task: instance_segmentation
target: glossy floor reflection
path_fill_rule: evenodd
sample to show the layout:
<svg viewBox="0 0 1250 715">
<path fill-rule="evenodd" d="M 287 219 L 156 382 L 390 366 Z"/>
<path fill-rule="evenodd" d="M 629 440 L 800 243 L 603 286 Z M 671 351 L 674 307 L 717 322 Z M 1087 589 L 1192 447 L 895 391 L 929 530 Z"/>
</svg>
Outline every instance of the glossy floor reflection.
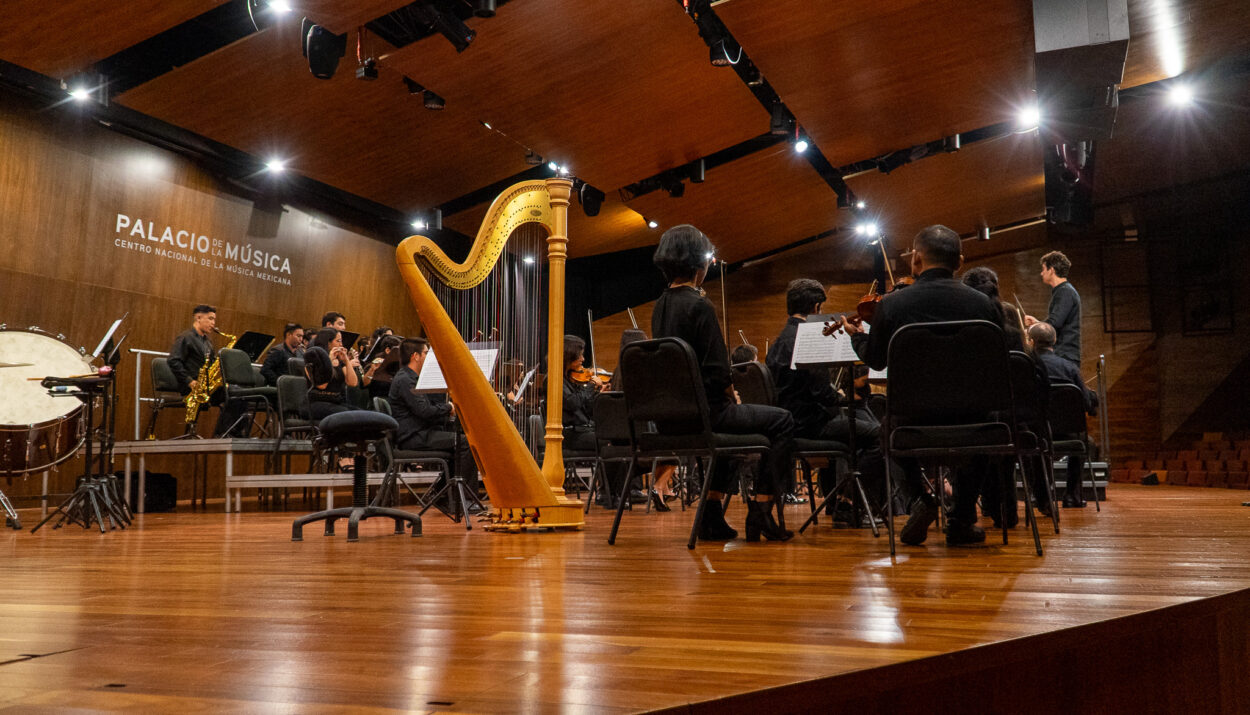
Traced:
<svg viewBox="0 0 1250 715">
<path fill-rule="evenodd" d="M 366 707 L 432 711 L 629 711 L 678 705 L 1072 626 L 1250 587 L 1250 509 L 1240 506 L 1247 492 L 1189 488 L 1116 486 L 1101 515 L 1090 509 L 1064 511 L 1062 535 L 1044 534 L 1045 558 L 1035 557 L 1026 530 L 1016 529 L 1010 546 L 948 549 L 935 534 L 925 548 L 902 547 L 892 562 L 886 543 L 863 531 L 820 527 L 784 545 L 735 542 L 684 549 L 690 513 L 627 513 L 617 547 L 606 546 L 611 514 L 594 509 L 583 532 L 509 535 L 470 532 L 430 513 L 421 539 L 390 535 L 387 522 L 365 523 L 358 544 L 310 530 L 302 543 L 289 542 L 290 522 L 298 513 L 180 513 L 142 516 L 131 530 L 103 535 L 78 529 L 0 534 L 0 707 L 323 711 Z M 729 520 L 741 521 L 746 512 L 737 504 Z"/>
</svg>

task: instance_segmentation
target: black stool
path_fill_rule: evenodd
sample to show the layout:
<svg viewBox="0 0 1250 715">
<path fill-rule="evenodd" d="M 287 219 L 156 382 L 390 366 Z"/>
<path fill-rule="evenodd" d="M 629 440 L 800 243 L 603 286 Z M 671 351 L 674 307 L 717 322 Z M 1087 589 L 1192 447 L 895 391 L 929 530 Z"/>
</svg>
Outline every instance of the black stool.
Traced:
<svg viewBox="0 0 1250 715">
<path fill-rule="evenodd" d="M 410 522 L 412 536 L 417 537 L 422 533 L 420 516 L 402 510 L 368 505 L 367 489 L 367 448 L 369 443 L 383 439 L 387 433 L 397 429 L 397 422 L 390 416 L 372 411 L 354 410 L 329 415 L 320 422 L 319 430 L 322 441 L 330 447 L 350 447 L 354 453 L 352 506 L 327 510 L 298 518 L 293 524 L 292 541 L 302 541 L 302 529 L 305 524 L 324 519 L 326 523 L 325 535 L 334 536 L 334 523 L 338 518 L 349 518 L 347 541 L 358 541 L 358 521 L 377 516 L 393 518 L 396 525 L 395 534 L 403 534 L 405 522 Z"/>
</svg>

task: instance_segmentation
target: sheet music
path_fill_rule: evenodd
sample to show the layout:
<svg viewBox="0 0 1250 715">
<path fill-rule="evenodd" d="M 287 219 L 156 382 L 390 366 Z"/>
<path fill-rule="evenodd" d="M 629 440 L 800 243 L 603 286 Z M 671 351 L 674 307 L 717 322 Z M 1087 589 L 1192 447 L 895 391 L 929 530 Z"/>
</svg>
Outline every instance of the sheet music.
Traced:
<svg viewBox="0 0 1250 715">
<path fill-rule="evenodd" d="M 858 362 L 859 358 L 854 351 L 850 337 L 843 331 L 837 331 L 827 336 L 822 334 L 826 322 L 832 322 L 836 316 L 809 316 L 808 321 L 798 325 L 790 369 L 795 369 L 799 366 L 805 367 Z M 867 332 L 868 325 L 861 326 Z"/>
<path fill-rule="evenodd" d="M 536 366 L 524 374 L 523 378 L 519 386 L 514 395 L 513 402 L 520 402 L 528 385 L 538 369 L 537 364 Z"/>
<path fill-rule="evenodd" d="M 445 378 L 435 353 L 431 348 L 427 355 L 414 390 L 418 392 L 446 392 L 448 388 Z M 470 349 L 471 354 L 489 383 L 494 371 L 499 352 L 499 348 Z"/>
<path fill-rule="evenodd" d="M 885 381 L 887 378 L 887 370 L 884 369 L 879 371 L 869 368 L 868 375 L 868 379 L 871 381 Z"/>
</svg>

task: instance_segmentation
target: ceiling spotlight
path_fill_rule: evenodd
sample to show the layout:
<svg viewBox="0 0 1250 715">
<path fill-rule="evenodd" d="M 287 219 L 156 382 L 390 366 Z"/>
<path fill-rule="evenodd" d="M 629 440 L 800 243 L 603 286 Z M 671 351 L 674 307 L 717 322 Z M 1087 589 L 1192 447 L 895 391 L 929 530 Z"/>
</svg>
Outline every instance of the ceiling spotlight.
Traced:
<svg viewBox="0 0 1250 715">
<path fill-rule="evenodd" d="M 1030 105 L 1020 110 L 1017 120 L 1018 130 L 1025 131 L 1029 131 L 1035 129 L 1040 125 L 1041 117 L 1040 109 L 1035 105 Z"/>
<path fill-rule="evenodd" d="M 568 175 L 571 170 L 567 165 L 562 165 L 558 167 L 557 172 L 562 175 Z"/>
<path fill-rule="evenodd" d="M 558 171 L 560 165 L 556 162 L 552 161 L 547 165 L 550 170 L 554 171 Z"/>
<path fill-rule="evenodd" d="M 89 90 L 83 87 L 77 87 L 69 91 L 69 96 L 73 99 L 80 102 L 88 100 L 90 98 L 90 94 Z"/>
<path fill-rule="evenodd" d="M 536 261 L 535 257 L 531 255 L 527 255 L 522 258 L 523 263 L 530 265 L 534 264 Z"/>
<path fill-rule="evenodd" d="M 1194 93 L 1191 87 L 1186 84 L 1178 83 L 1171 87 L 1168 92 L 1168 100 L 1173 106 L 1180 107 L 1185 107 L 1191 105 L 1194 100 Z"/>
<path fill-rule="evenodd" d="M 978 227 L 977 234 L 977 239 L 983 241 L 988 241 L 991 237 L 990 232 L 990 228 L 986 226 Z"/>
<path fill-rule="evenodd" d="M 809 147 L 809 141 L 804 137 L 800 137 L 795 141 L 793 146 L 796 153 L 805 153 Z"/>
<path fill-rule="evenodd" d="M 429 89 L 423 91 L 423 104 L 426 109 L 431 110 L 443 110 L 446 104 L 445 99 L 438 95 Z"/>
<path fill-rule="evenodd" d="M 705 256 L 707 260 L 714 260 L 714 253 L 712 252 L 706 252 Z"/>
<path fill-rule="evenodd" d="M 588 217 L 593 217 L 599 214 L 603 203 L 606 199 L 606 194 L 602 191 L 585 182 L 581 182 L 577 190 L 577 194 L 579 202 L 582 206 L 585 213 Z"/>
<path fill-rule="evenodd" d="M 283 172 L 285 169 L 285 163 L 284 159 L 274 158 L 266 162 L 265 169 L 269 172 L 275 174 Z"/>
<path fill-rule="evenodd" d="M 866 202 L 862 199 L 856 201 L 854 205 L 857 210 L 862 210 L 866 209 Z"/>
<path fill-rule="evenodd" d="M 713 43 L 710 47 L 709 57 L 712 65 L 720 67 L 734 65 L 738 63 L 742 56 L 742 48 L 732 41 L 723 38 Z"/>
<path fill-rule="evenodd" d="M 293 9 L 290 3 L 286 0 L 271 0 L 268 4 L 269 9 L 278 13 L 285 13 L 289 12 Z"/>
<path fill-rule="evenodd" d="M 304 18 L 302 22 L 301 36 L 303 56 L 307 58 L 310 71 L 318 79 L 329 79 L 334 75 L 340 58 L 346 53 L 347 34 L 338 35 Z"/>
<path fill-rule="evenodd" d="M 420 230 L 424 230 L 426 227 L 426 223 L 422 220 L 414 220 L 411 224 L 414 229 Z"/>
<path fill-rule="evenodd" d="M 666 187 L 671 198 L 680 198 L 684 195 L 685 185 L 682 181 L 675 181 Z"/>
<path fill-rule="evenodd" d="M 486 129 L 491 130 L 493 129 L 492 125 L 489 122 L 483 121 L 481 123 Z"/>
<path fill-rule="evenodd" d="M 659 224 L 656 220 L 647 220 L 646 223 L 649 228 L 653 229 L 658 228 Z"/>
<path fill-rule="evenodd" d="M 356 78 L 365 81 L 372 81 L 378 79 L 379 75 L 377 63 L 376 59 L 372 57 L 364 60 L 362 64 L 357 67 L 356 74 Z"/>
<path fill-rule="evenodd" d="M 878 226 L 874 223 L 870 222 L 861 224 L 856 227 L 856 233 L 865 236 L 876 236 L 878 233 Z"/>
<path fill-rule="evenodd" d="M 703 183 L 705 180 L 706 167 L 704 158 L 700 158 L 690 165 L 690 169 L 689 176 L 691 183 Z"/>
<path fill-rule="evenodd" d="M 495 16 L 497 7 L 497 0 L 474 0 L 472 4 L 473 6 L 473 12 L 476 17 L 483 18 L 490 18 Z"/>
</svg>

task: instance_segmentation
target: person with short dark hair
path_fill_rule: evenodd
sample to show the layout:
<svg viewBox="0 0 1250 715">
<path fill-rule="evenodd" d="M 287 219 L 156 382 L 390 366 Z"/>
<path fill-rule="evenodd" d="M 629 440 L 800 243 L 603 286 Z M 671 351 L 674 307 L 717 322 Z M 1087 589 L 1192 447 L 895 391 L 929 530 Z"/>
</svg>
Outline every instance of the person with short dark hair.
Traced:
<svg viewBox="0 0 1250 715">
<path fill-rule="evenodd" d="M 347 400 L 347 388 L 358 385 L 358 378 L 347 350 L 343 345 L 341 333 L 333 328 L 323 328 L 317 332 L 312 345 L 304 353 L 310 412 L 313 419 L 319 420 L 329 415 L 354 409 Z"/>
<path fill-rule="evenodd" d="M 583 369 L 585 343 L 583 339 L 574 335 L 565 335 L 563 343 L 563 396 L 562 401 L 563 447 L 564 451 L 594 452 L 597 448 L 592 417 L 592 403 L 597 394 L 594 385 L 589 382 L 580 382 L 573 379 L 572 374 Z"/>
<path fill-rule="evenodd" d="M 758 361 L 758 350 L 754 345 L 746 344 L 740 344 L 733 349 L 730 358 L 731 364 L 736 365 L 742 363 Z"/>
<path fill-rule="evenodd" d="M 288 374 L 288 361 L 294 357 L 301 357 L 304 352 L 304 331 L 300 323 L 288 323 L 284 326 L 282 342 L 271 348 L 262 365 L 261 373 L 267 385 L 276 386 L 278 377 Z"/>
<path fill-rule="evenodd" d="M 1042 281 L 1052 288 L 1047 317 L 1041 321 L 1030 315 L 1025 316 L 1026 328 L 1040 322 L 1046 322 L 1054 328 L 1056 335 L 1054 354 L 1073 363 L 1079 368 L 1081 361 L 1081 302 L 1080 295 L 1068 279 L 1072 263 L 1061 251 L 1050 251 L 1040 258 Z"/>
<path fill-rule="evenodd" d="M 746 526 L 748 540 L 756 540 L 762 535 L 771 540 L 787 540 L 794 534 L 781 528 L 772 513 L 773 505 L 780 503 L 775 496 L 792 464 L 794 420 L 786 410 L 771 406 L 739 404 L 733 391 L 728 353 L 713 306 L 704 298 L 700 287 L 711 263 L 714 249 L 706 236 L 694 226 L 685 224 L 665 230 L 652 260 L 668 281 L 668 286 L 656 303 L 652 316 L 652 334 L 655 338 L 674 337 L 684 341 L 693 349 L 702 377 L 712 429 L 717 432 L 737 434 L 759 434 L 768 438 L 771 448 L 766 458 L 761 461 L 755 479 L 755 497 L 749 504 Z M 699 528 L 700 538 L 707 540 L 735 539 L 738 533 L 725 522 L 722 499 L 734 490 L 731 459 L 717 460 L 715 472 L 708 476 L 710 481 L 702 521 Z"/>
<path fill-rule="evenodd" d="M 455 407 L 450 401 L 433 399 L 429 394 L 416 392 L 420 374 L 429 351 L 428 343 L 424 338 L 405 338 L 398 347 L 399 360 L 402 365 L 391 382 L 387 399 L 393 415 L 399 425 L 396 436 L 396 444 L 399 449 L 418 451 L 444 451 L 453 453 L 455 474 L 465 479 L 466 486 L 476 495 L 478 487 L 478 471 L 467 440 L 459 438 L 456 432 L 448 428 L 448 421 L 455 413 Z"/>
<path fill-rule="evenodd" d="M 1055 354 L 1056 334 L 1054 328 L 1047 322 L 1038 322 L 1028 328 L 1029 336 L 1033 342 L 1035 351 L 1045 368 L 1050 384 L 1071 384 L 1080 388 L 1083 394 L 1086 413 L 1092 416 L 1097 414 L 1099 403 L 1097 394 L 1087 388 L 1078 367 L 1070 361 Z M 1080 477 L 1084 466 L 1084 458 L 1080 455 L 1070 455 L 1067 462 L 1065 491 L 1063 499 L 1063 508 L 1082 508 L 1087 505 L 1083 496 Z M 1073 434 L 1055 434 L 1055 439 L 1078 439 L 1081 435 Z"/>
<path fill-rule="evenodd" d="M 388 334 L 379 337 L 377 349 L 373 351 L 374 356 L 363 375 L 369 379 L 366 385 L 370 399 L 377 397 L 386 398 L 389 394 L 391 383 L 403 364 L 400 360 L 400 352 L 401 338 L 392 334 Z"/>
<path fill-rule="evenodd" d="M 855 352 L 870 367 L 877 370 L 887 369 L 888 345 L 897 330 L 909 324 L 963 320 L 983 320 L 999 324 L 1000 315 L 989 297 L 953 278 L 963 260 L 959 235 L 946 226 L 934 225 L 922 230 L 913 240 L 912 271 L 917 280 L 910 288 L 885 295 L 877 306 L 869 334 L 845 318 L 839 326 L 850 335 Z M 976 460 L 976 466 L 955 470 L 955 504 L 947 523 L 947 543 L 953 545 L 984 542 L 985 533 L 977 524 L 976 504 L 986 468 L 983 460 Z M 909 520 L 900 533 L 900 540 L 909 545 L 922 544 L 927 537 L 928 526 L 937 518 L 937 505 L 932 496 L 926 493 L 916 470 L 904 469 L 905 480 L 913 496 Z"/>
<path fill-rule="evenodd" d="M 345 315 L 332 311 L 323 315 L 321 319 L 321 324 L 322 328 L 333 328 L 337 330 L 342 331 L 346 329 Z"/>
<path fill-rule="evenodd" d="M 193 309 L 193 327 L 177 336 L 168 356 L 167 363 L 178 382 L 178 390 L 184 397 L 199 387 L 199 375 L 202 368 L 217 359 L 217 352 L 212 343 L 211 336 L 216 330 L 216 308 L 206 304 L 198 304 Z M 246 411 L 246 402 L 228 399 L 224 384 L 210 394 L 208 405 L 219 407 L 218 419 L 213 432 L 214 436 L 222 436 L 225 430 L 234 427 L 235 436 L 245 436 L 250 425 L 241 423 L 239 419 Z"/>
</svg>

